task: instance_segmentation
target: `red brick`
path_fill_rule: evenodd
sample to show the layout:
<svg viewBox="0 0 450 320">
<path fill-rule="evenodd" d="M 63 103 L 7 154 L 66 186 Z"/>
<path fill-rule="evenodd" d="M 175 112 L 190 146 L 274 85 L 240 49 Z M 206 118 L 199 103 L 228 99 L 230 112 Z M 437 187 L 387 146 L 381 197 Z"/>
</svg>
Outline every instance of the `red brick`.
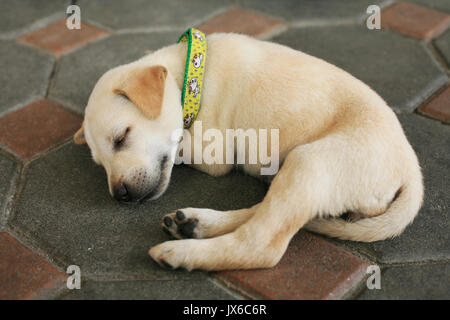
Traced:
<svg viewBox="0 0 450 320">
<path fill-rule="evenodd" d="M 424 114 L 450 124 L 450 84 L 441 92 L 425 105 L 420 108 L 419 111 Z"/>
<path fill-rule="evenodd" d="M 292 240 L 284 256 L 278 265 L 271 269 L 229 271 L 219 272 L 216 276 L 230 286 L 255 298 L 272 299 L 338 299 L 343 297 L 347 292 L 364 278 L 369 264 L 365 261 L 319 237 L 301 230 Z"/>
<path fill-rule="evenodd" d="M 0 142 L 24 158 L 29 158 L 37 153 L 45 150 L 57 143 L 61 142 L 78 130 L 82 122 L 82 118 L 75 114 L 60 107 L 54 103 L 46 99 L 42 99 L 32 103 L 18 110 L 7 114 L 0 118 Z"/>
<path fill-rule="evenodd" d="M 411 37 L 420 38 L 430 38 L 435 36 L 442 32 L 450 23 L 450 15 L 443 12 L 438 11 L 417 5 L 405 2 L 399 2 L 383 10 L 381 14 L 381 23 L 384 28 L 388 28 Z"/>
<path fill-rule="evenodd" d="M 32 32 L 24 35 L 19 38 L 20 41 L 37 46 L 58 56 L 107 34 L 109 34 L 106 31 L 92 26 L 85 23 L 81 23 L 81 29 L 68 29 L 66 25 L 66 20 L 63 19 Z"/>
<path fill-rule="evenodd" d="M 0 299 L 42 299 L 51 297 L 59 290 L 64 287 L 67 278 L 65 274 L 59 271 L 40 256 L 35 254 L 21 244 L 7 233 L 3 232 L 0 235 Z"/>
<path fill-rule="evenodd" d="M 256 37 L 260 37 L 271 33 L 284 27 L 284 22 L 258 14 L 247 11 L 237 7 L 235 7 L 213 18 L 198 26 L 197 28 L 208 34 L 216 32 L 232 32 L 245 34 Z"/>
</svg>

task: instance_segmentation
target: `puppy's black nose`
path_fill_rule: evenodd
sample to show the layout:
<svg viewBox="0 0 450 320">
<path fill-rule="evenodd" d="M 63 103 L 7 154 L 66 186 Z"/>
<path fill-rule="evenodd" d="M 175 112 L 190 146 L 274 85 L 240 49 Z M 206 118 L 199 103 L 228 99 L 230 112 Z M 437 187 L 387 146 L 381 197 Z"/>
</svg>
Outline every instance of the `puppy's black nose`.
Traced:
<svg viewBox="0 0 450 320">
<path fill-rule="evenodd" d="M 128 191 L 127 186 L 123 183 L 121 183 L 114 188 L 114 198 L 119 201 L 126 202 L 127 202 L 131 201 L 131 197 Z"/>
</svg>

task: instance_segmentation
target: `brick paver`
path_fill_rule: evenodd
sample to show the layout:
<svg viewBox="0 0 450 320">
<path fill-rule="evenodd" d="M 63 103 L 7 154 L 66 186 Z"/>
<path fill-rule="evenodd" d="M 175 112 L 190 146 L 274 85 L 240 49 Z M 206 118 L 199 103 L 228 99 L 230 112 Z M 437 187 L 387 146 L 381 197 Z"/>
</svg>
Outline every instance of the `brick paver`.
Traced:
<svg viewBox="0 0 450 320">
<path fill-rule="evenodd" d="M 450 2 L 447 0 L 407 0 L 407 1 L 437 10 L 443 12 L 450 14 Z"/>
<path fill-rule="evenodd" d="M 37 153 L 45 150 L 57 143 L 61 142 L 78 130 L 81 125 L 82 119 L 81 117 L 69 111 L 63 109 L 53 102 L 48 100 L 43 99 L 32 103 L 27 106 L 6 115 L 0 118 L 0 142 L 21 156 L 27 158 L 31 157 Z"/>
<path fill-rule="evenodd" d="M 1 85 L 0 104 L 0 115 L 11 110 L 44 96 L 48 87 L 48 80 L 53 70 L 54 58 L 44 53 L 23 44 L 12 41 L 0 41 L 0 81 Z"/>
<path fill-rule="evenodd" d="M 37 299 L 50 298 L 56 295 L 65 285 L 67 278 L 65 274 L 59 271 L 46 260 L 32 252 L 12 237 L 3 231 L 0 235 L 0 299 Z"/>
<path fill-rule="evenodd" d="M 35 31 L 25 34 L 18 39 L 21 41 L 39 47 L 52 53 L 57 56 L 58 56 L 85 44 L 107 34 L 107 32 L 103 30 L 85 23 L 81 23 L 80 29 L 68 29 L 66 26 L 66 20 L 62 19 Z"/>
<path fill-rule="evenodd" d="M 412 37 L 419 38 L 430 38 L 435 36 L 444 30 L 450 24 L 450 15 L 431 9 L 406 2 L 399 2 L 389 7 L 382 12 L 382 26 Z"/>
<path fill-rule="evenodd" d="M 339 299 L 343 297 L 364 278 L 369 263 L 355 256 L 317 236 L 301 231 L 292 240 L 287 251 L 277 266 L 271 269 L 231 271 L 218 272 L 217 277 L 234 288 L 238 288 L 248 295 L 258 298 L 271 299 Z"/>
<path fill-rule="evenodd" d="M 446 88 L 430 101 L 425 105 L 419 109 L 421 113 L 432 117 L 445 122 L 450 123 L 450 86 L 447 86 Z"/>
<path fill-rule="evenodd" d="M 217 16 L 198 26 L 197 28 L 208 34 L 216 32 L 232 32 L 245 34 L 256 37 L 262 37 L 281 30 L 285 27 L 284 23 L 280 20 L 271 18 L 236 7 L 235 7 Z"/>
</svg>

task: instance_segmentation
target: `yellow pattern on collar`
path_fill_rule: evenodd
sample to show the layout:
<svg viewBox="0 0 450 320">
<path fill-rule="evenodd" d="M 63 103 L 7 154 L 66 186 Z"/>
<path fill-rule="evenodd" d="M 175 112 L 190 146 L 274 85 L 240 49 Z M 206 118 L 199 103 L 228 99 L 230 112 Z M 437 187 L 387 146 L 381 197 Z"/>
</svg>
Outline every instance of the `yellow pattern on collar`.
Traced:
<svg viewBox="0 0 450 320">
<path fill-rule="evenodd" d="M 182 92 L 183 120 L 185 129 L 189 128 L 196 118 L 200 109 L 201 98 L 205 68 L 207 46 L 206 37 L 201 31 L 190 27 L 179 39 L 178 42 L 187 42 L 188 44 L 183 88 Z"/>
</svg>

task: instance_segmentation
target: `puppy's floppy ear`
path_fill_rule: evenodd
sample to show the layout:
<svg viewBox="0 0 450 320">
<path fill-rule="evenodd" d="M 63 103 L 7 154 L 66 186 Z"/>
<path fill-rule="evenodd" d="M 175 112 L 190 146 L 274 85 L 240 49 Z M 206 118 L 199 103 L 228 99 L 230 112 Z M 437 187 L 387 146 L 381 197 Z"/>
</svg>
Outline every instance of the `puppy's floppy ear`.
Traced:
<svg viewBox="0 0 450 320">
<path fill-rule="evenodd" d="M 84 122 L 83 122 L 80 128 L 74 135 L 73 139 L 75 143 L 75 144 L 79 145 L 86 144 L 86 142 L 84 134 Z"/>
<path fill-rule="evenodd" d="M 147 67 L 135 70 L 127 75 L 122 84 L 118 88 L 114 89 L 114 93 L 124 95 L 137 106 L 146 117 L 150 119 L 154 119 L 158 117 L 161 112 L 164 94 L 165 82 L 168 73 L 165 67 L 158 65 L 157 66 Z"/>
</svg>

